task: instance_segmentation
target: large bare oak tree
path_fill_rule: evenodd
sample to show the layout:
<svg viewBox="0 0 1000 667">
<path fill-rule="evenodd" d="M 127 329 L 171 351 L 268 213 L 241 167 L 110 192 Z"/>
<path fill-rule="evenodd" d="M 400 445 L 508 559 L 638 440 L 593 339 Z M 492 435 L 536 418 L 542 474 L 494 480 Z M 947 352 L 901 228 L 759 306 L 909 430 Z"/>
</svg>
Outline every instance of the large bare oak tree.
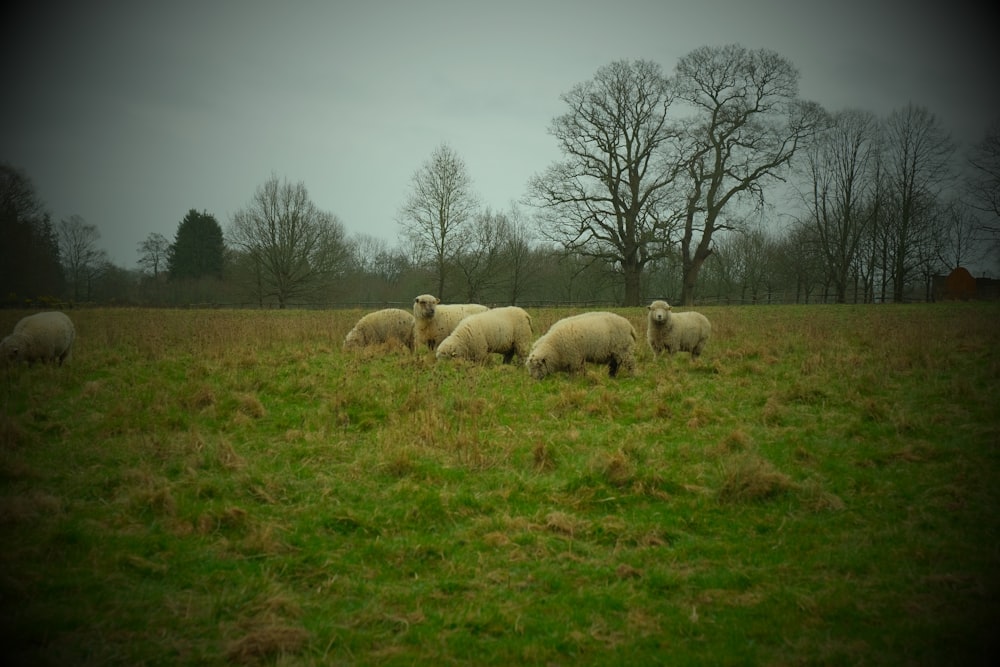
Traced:
<svg viewBox="0 0 1000 667">
<path fill-rule="evenodd" d="M 570 110 L 553 121 L 550 132 L 556 138 L 564 158 L 529 181 L 529 200 L 541 210 L 541 234 L 572 252 L 605 262 L 619 270 L 624 280 L 624 306 L 640 305 L 642 271 L 649 263 L 666 256 L 676 220 L 668 200 L 679 168 L 665 159 L 672 154 L 667 145 L 678 137 L 667 116 L 675 96 L 659 65 L 650 61 L 617 61 L 600 68 L 593 79 L 577 85 L 561 97 Z"/>
<path fill-rule="evenodd" d="M 253 274 L 254 288 L 258 296 L 276 298 L 279 308 L 284 308 L 295 298 L 315 299 L 327 295 L 349 262 L 349 249 L 343 224 L 332 214 L 319 210 L 311 200 L 303 182 L 293 184 L 273 176 L 258 188 L 248 205 L 233 215 L 228 236 L 231 243 L 248 258 Z"/>
<path fill-rule="evenodd" d="M 818 105 L 800 100 L 798 96 L 799 73 L 789 61 L 769 49 L 750 50 L 737 44 L 720 47 L 701 47 L 684 56 L 678 63 L 675 72 L 678 99 L 694 111 L 687 124 L 691 145 L 688 159 L 681 161 L 687 164 L 683 235 L 681 239 L 682 267 L 682 304 L 692 304 L 699 271 L 712 251 L 712 241 L 716 232 L 735 227 L 722 214 L 741 199 L 757 205 L 763 205 L 764 185 L 782 177 L 782 173 L 796 152 L 822 125 L 825 114 Z"/>
</svg>

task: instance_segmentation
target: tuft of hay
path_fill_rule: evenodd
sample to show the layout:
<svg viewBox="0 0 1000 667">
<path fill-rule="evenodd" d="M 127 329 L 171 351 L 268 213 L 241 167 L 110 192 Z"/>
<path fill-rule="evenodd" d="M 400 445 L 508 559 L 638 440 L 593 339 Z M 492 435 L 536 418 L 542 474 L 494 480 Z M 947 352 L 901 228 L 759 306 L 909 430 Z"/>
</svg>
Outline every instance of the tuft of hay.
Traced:
<svg viewBox="0 0 1000 667">
<path fill-rule="evenodd" d="M 718 493 L 719 499 L 724 502 L 735 503 L 751 503 L 767 500 L 784 494 L 795 486 L 789 477 L 775 468 L 770 462 L 754 454 L 748 453 L 733 457 L 723 464 L 723 481 Z"/>
<path fill-rule="evenodd" d="M 41 491 L 31 491 L 24 495 L 7 497 L 0 499 L 0 525 L 23 523 L 32 523 L 43 517 L 51 516 L 62 511 L 64 504 L 60 498 Z"/>
<path fill-rule="evenodd" d="M 845 502 L 838 496 L 826 490 L 820 481 L 810 478 L 801 485 L 798 491 L 798 495 L 805 507 L 810 510 L 816 512 L 826 512 L 841 511 L 846 508 Z"/>
<path fill-rule="evenodd" d="M 27 430 L 22 427 L 20 423 L 16 421 L 6 414 L 0 414 L 0 448 L 5 449 L 13 450 L 28 444 L 30 440 L 30 436 Z"/>
<path fill-rule="evenodd" d="M 248 393 L 237 394 L 238 413 L 243 415 L 252 419 L 258 419 L 266 416 L 266 409 L 262 403 L 256 395 Z"/>
<path fill-rule="evenodd" d="M 725 456 L 736 453 L 749 451 L 752 447 L 753 442 L 751 437 L 742 429 L 736 429 L 727 435 L 716 445 L 708 449 L 707 453 L 718 456 Z"/>
<path fill-rule="evenodd" d="M 215 452 L 215 459 L 219 466 L 227 470 L 238 470 L 246 467 L 246 461 L 235 449 L 229 441 L 220 436 Z"/>
<path fill-rule="evenodd" d="M 629 486 L 635 478 L 636 470 L 636 465 L 623 451 L 619 450 L 614 452 L 604 455 L 603 460 L 598 463 L 599 468 L 606 481 L 611 485 L 620 488 L 624 488 Z"/>
<path fill-rule="evenodd" d="M 537 440 L 533 448 L 533 455 L 534 465 L 537 470 L 544 471 L 548 471 L 553 470 L 556 466 L 556 458 L 555 453 L 552 448 L 547 446 L 545 442 Z"/>
<path fill-rule="evenodd" d="M 309 638 L 309 633 L 304 628 L 277 623 L 263 623 L 252 628 L 243 636 L 229 644 L 226 655 L 229 660 L 241 664 L 254 664 L 267 659 L 285 654 L 296 653 L 300 651 Z"/>
<path fill-rule="evenodd" d="M 579 519 L 569 514 L 559 511 L 555 511 L 548 514 L 545 518 L 545 525 L 547 529 L 553 532 L 567 535 L 571 537 L 576 533 L 578 527 L 584 524 Z"/>
</svg>

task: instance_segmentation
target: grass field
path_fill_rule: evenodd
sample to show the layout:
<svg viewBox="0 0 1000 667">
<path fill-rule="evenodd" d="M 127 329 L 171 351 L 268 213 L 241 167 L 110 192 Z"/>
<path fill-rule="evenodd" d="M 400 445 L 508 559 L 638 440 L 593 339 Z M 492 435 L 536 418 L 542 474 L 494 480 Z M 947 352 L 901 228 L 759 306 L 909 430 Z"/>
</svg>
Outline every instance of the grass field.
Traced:
<svg viewBox="0 0 1000 667">
<path fill-rule="evenodd" d="M 69 366 L 0 370 L 0 630 L 4 665 L 340 664 L 611 665 L 995 665 L 1000 569 L 1000 306 L 979 304 L 889 305 L 701 308 L 714 324 L 714 336 L 701 360 L 653 358 L 643 344 L 635 377 L 608 378 L 605 368 L 533 381 L 521 365 L 436 363 L 432 355 L 383 349 L 345 355 L 340 342 L 363 311 L 209 311 L 96 309 L 72 311 L 79 339 Z M 530 310 L 537 334 L 571 310 Z M 645 335 L 645 309 L 617 309 Z M 0 311 L 0 331 L 7 333 L 24 313 Z"/>
</svg>

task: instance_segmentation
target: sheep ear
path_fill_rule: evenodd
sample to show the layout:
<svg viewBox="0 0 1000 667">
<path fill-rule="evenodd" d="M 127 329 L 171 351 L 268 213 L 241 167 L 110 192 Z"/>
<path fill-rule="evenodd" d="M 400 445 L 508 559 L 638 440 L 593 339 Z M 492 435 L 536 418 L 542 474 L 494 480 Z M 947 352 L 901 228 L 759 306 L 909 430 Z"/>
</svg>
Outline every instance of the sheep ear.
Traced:
<svg viewBox="0 0 1000 667">
<path fill-rule="evenodd" d="M 440 299 L 439 298 L 435 298 L 435 304 L 439 304 L 440 303 Z"/>
</svg>

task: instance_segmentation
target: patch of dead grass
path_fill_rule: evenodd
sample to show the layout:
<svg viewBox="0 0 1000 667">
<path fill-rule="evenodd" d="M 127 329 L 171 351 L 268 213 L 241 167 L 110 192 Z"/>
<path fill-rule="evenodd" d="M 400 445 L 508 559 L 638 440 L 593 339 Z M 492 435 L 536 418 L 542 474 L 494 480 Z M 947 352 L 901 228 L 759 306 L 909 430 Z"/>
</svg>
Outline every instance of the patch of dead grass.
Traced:
<svg viewBox="0 0 1000 667">
<path fill-rule="evenodd" d="M 599 472 L 610 485 L 620 488 L 627 488 L 633 481 L 636 474 L 636 466 L 631 457 L 620 449 L 612 452 L 602 453 L 597 461 L 595 466 Z"/>
<path fill-rule="evenodd" d="M 255 420 L 266 416 L 267 412 L 263 404 L 255 394 L 247 393 L 241 393 L 236 396 L 238 413 L 244 416 Z"/>
<path fill-rule="evenodd" d="M 242 636 L 230 642 L 226 650 L 226 658 L 235 663 L 245 665 L 255 665 L 281 656 L 300 652 L 311 636 L 304 628 L 279 621 L 264 621 L 254 623 L 244 630 Z"/>
<path fill-rule="evenodd" d="M 6 414 L 0 415 L 0 448 L 11 450 L 24 446 L 31 441 L 31 437 L 28 431 L 18 422 Z"/>
<path fill-rule="evenodd" d="M 795 486 L 791 478 L 777 469 L 768 461 L 753 453 L 743 453 L 725 460 L 722 465 L 723 480 L 718 492 L 719 500 L 728 503 L 750 503 L 764 501 L 784 494 Z"/>
<path fill-rule="evenodd" d="M 554 511 L 547 514 L 545 518 L 545 528 L 552 532 L 573 537 L 579 533 L 584 533 L 589 527 L 589 522 L 585 520 L 568 513 L 560 511 Z"/>
<path fill-rule="evenodd" d="M 534 466 L 538 471 L 550 471 L 556 468 L 557 462 L 556 455 L 552 447 L 548 446 L 544 441 L 538 440 L 534 445 L 532 451 Z"/>
<path fill-rule="evenodd" d="M 0 525 L 33 522 L 39 518 L 53 515 L 60 512 L 63 507 L 63 502 L 60 498 L 41 491 L 32 491 L 23 495 L 0 498 Z"/>
</svg>

